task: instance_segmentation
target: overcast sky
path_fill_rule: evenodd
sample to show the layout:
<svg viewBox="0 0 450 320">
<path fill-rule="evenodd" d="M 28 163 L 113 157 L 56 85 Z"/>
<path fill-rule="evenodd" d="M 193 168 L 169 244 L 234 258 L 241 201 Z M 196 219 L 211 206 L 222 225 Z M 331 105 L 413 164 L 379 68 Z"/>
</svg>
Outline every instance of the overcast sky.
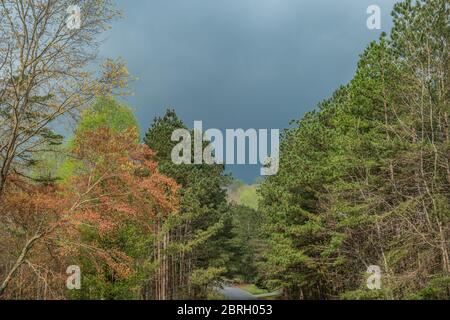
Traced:
<svg viewBox="0 0 450 320">
<path fill-rule="evenodd" d="M 290 120 L 301 118 L 304 113 L 313 109 L 318 102 L 330 96 L 334 90 L 352 78 L 359 56 L 370 41 L 377 39 L 382 31 L 388 32 L 392 24 L 390 16 L 395 0 L 132 0 L 116 0 L 117 4 L 124 12 L 124 18 L 114 24 L 101 50 L 101 57 L 122 57 L 127 61 L 130 72 L 140 79 L 131 86 L 136 95 L 127 99 L 127 103 L 134 108 L 144 134 L 155 116 L 162 115 L 167 107 L 173 107 L 185 124 L 192 128 L 194 120 L 202 120 L 205 128 L 231 129 L 238 128 L 251 128 L 282 129 L 287 127 Z M 368 30 L 366 25 L 368 5 L 379 4 L 382 14 L 382 30 Z M 250 183 L 259 175 L 259 166 L 233 166 L 228 168 L 236 177 Z"/>
</svg>

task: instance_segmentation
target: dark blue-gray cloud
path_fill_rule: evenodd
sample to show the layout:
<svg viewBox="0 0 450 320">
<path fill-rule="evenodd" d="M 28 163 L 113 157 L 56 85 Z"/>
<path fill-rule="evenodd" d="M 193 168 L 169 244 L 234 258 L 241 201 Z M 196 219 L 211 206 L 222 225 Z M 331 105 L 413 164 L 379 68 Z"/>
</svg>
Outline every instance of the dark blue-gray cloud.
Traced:
<svg viewBox="0 0 450 320">
<path fill-rule="evenodd" d="M 126 100 L 135 109 L 143 132 L 155 116 L 162 115 L 167 107 L 173 107 L 188 126 L 192 126 L 194 120 L 203 120 L 205 128 L 286 128 L 290 119 L 297 119 L 340 86 L 351 80 L 359 56 L 370 41 L 377 39 L 382 31 L 388 32 L 391 26 L 390 12 L 396 0 L 132 0 L 118 0 L 117 5 L 124 10 L 124 18 L 114 24 L 101 50 L 102 57 L 122 57 L 127 61 L 130 72 L 140 80 L 133 84 L 135 95 Z M 366 26 L 366 8 L 372 4 L 380 5 L 382 12 L 382 30 L 369 31 Z M 259 166 L 229 167 L 236 177 L 251 182 L 259 173 Z"/>
</svg>

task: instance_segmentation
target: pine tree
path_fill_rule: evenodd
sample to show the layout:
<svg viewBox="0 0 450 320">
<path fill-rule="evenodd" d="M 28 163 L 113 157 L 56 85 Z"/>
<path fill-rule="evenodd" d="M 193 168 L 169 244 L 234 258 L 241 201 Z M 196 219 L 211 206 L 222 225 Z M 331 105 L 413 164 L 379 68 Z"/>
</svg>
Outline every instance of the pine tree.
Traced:
<svg viewBox="0 0 450 320">
<path fill-rule="evenodd" d="M 150 148 L 156 152 L 155 158 L 158 163 L 159 170 L 173 179 L 182 186 L 180 190 L 181 205 L 180 214 L 177 218 L 166 221 L 161 225 L 161 229 L 171 241 L 170 245 L 162 250 L 168 254 L 169 260 L 169 293 L 164 298 L 199 298 L 206 297 L 207 292 L 226 270 L 224 267 L 229 259 L 229 253 L 227 249 L 228 234 L 223 230 L 227 227 L 228 211 L 228 206 L 225 187 L 229 180 L 224 174 L 224 165 L 174 165 L 171 159 L 171 152 L 176 143 L 171 141 L 173 130 L 186 128 L 173 110 L 168 110 L 162 118 L 156 118 L 146 134 L 144 141 Z M 154 297 L 154 293 L 149 290 L 147 297 Z"/>
</svg>

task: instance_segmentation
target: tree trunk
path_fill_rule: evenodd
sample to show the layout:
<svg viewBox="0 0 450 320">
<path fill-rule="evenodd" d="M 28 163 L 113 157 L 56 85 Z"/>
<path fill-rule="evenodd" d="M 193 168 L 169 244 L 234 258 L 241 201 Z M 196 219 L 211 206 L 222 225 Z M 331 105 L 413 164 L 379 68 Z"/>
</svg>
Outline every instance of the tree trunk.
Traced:
<svg viewBox="0 0 450 320">
<path fill-rule="evenodd" d="M 14 275 L 17 271 L 19 267 L 23 264 L 28 253 L 32 248 L 36 242 L 37 241 L 44 235 L 41 234 L 37 234 L 27 241 L 21 252 L 14 265 L 4 280 L 0 287 L 0 296 L 3 295 L 3 294 Z"/>
</svg>

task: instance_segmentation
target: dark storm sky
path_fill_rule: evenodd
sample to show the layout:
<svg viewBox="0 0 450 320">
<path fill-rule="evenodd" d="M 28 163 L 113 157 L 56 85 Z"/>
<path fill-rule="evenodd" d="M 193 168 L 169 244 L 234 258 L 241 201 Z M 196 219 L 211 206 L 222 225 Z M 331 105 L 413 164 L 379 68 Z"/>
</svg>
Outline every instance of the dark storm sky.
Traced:
<svg viewBox="0 0 450 320">
<path fill-rule="evenodd" d="M 184 122 L 192 128 L 194 120 L 202 120 L 205 128 L 231 129 L 238 128 L 285 129 L 291 119 L 298 119 L 323 99 L 329 96 L 339 85 L 347 83 L 353 76 L 359 55 L 370 41 L 377 39 L 382 31 L 388 32 L 391 26 L 390 13 L 396 0 L 117 0 L 117 5 L 124 11 L 124 18 L 114 23 L 101 50 L 101 57 L 122 57 L 127 61 L 130 72 L 139 78 L 132 86 L 135 96 L 127 98 L 127 103 L 135 109 L 142 131 L 146 130 L 155 116 L 162 115 L 167 107 L 173 107 Z M 382 13 L 382 30 L 367 30 L 367 7 L 373 4 L 379 5 Z M 233 166 L 228 168 L 236 177 L 250 183 L 259 175 L 259 166 Z"/>
</svg>

